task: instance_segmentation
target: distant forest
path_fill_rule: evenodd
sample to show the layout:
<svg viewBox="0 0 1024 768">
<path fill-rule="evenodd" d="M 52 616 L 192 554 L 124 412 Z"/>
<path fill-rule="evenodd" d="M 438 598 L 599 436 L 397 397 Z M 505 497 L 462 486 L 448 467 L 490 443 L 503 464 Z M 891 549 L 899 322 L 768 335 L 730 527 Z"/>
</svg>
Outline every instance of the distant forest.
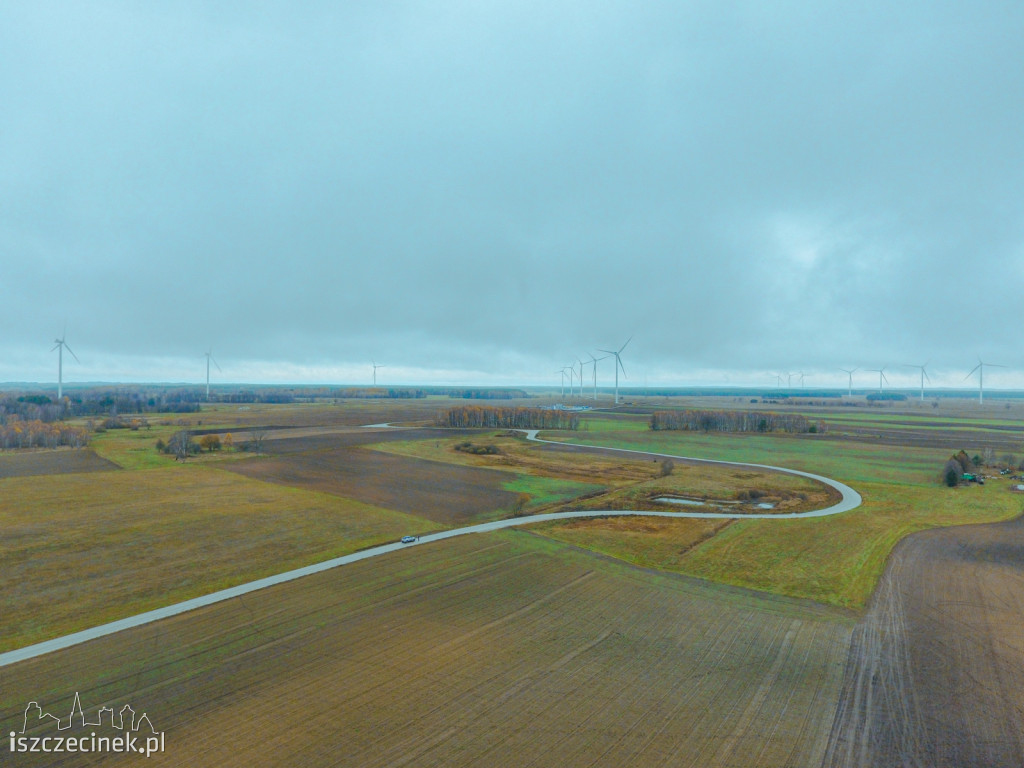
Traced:
<svg viewBox="0 0 1024 768">
<path fill-rule="evenodd" d="M 437 423 L 441 426 L 457 428 L 558 429 L 576 430 L 580 422 L 577 413 L 563 411 L 521 407 L 460 406 L 449 409 L 439 416 Z"/>
<path fill-rule="evenodd" d="M 651 430 L 682 430 L 712 432 L 751 432 L 822 433 L 826 431 L 826 424 L 821 421 L 812 421 L 799 414 L 783 414 L 771 412 L 753 412 L 710 410 L 682 410 L 678 411 L 657 411 L 651 415 L 649 424 Z"/>
</svg>

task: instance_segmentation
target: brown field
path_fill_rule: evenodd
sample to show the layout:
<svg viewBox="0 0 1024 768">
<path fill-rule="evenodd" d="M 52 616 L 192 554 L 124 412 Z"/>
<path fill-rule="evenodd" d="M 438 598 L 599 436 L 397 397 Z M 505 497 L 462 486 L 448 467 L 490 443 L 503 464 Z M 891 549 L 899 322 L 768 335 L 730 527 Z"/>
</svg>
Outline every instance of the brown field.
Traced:
<svg viewBox="0 0 1024 768">
<path fill-rule="evenodd" d="M 510 510 L 516 499 L 515 494 L 501 488 L 505 475 L 484 469 L 447 464 L 372 451 L 359 446 L 389 438 L 430 437 L 425 433 L 402 431 L 389 432 L 367 430 L 360 432 L 277 439 L 267 442 L 264 456 L 224 464 L 225 469 L 261 480 L 330 493 L 420 517 L 444 525 L 463 525 L 492 518 L 498 510 Z"/>
<path fill-rule="evenodd" d="M 1024 761 L 1024 517 L 1005 523 L 948 528 L 914 534 L 897 547 L 867 613 L 855 632 L 842 696 L 825 765 L 834 768 L 857 768 L 884 765 L 916 765 L 943 768 L 974 766 L 1020 768 Z"/>
<path fill-rule="evenodd" d="M 0 452 L 0 478 L 108 471 L 118 469 L 116 464 L 98 456 L 93 450 L 86 448 L 78 449 L 62 449 Z"/>
<path fill-rule="evenodd" d="M 40 477 L 19 477 L 0 480 L 0 563 L 0 650 L 8 650 L 103 623 L 395 539 L 430 526 L 417 518 L 325 494 L 261 483 L 213 468 L 185 465 L 152 470 L 98 472 Z"/>
<path fill-rule="evenodd" d="M 821 763 L 853 624 L 845 615 L 807 603 L 646 572 L 518 531 L 453 539 L 362 562 L 3 669 L 0 706 L 2 733 L 20 729 L 23 707 L 32 699 L 48 710 L 67 711 L 76 690 L 88 710 L 128 702 L 166 733 L 166 753 L 150 758 L 154 765 L 227 766 L 524 766 L 812 766 Z M 97 756 L 88 765 L 123 764 L 111 756 Z M 18 765 L 60 764 L 26 756 Z"/>
<path fill-rule="evenodd" d="M 679 495 L 694 499 L 735 501 L 742 491 L 756 490 L 760 495 L 756 501 L 774 504 L 772 510 L 756 509 L 750 505 L 733 505 L 729 508 L 738 513 L 746 511 L 787 513 L 822 508 L 839 501 L 841 495 L 829 487 L 809 479 L 784 473 L 723 466 L 706 462 L 677 460 L 672 475 L 659 477 L 661 456 L 630 454 L 598 448 L 534 443 L 485 431 L 453 438 L 438 429 L 430 439 L 392 441 L 375 447 L 382 451 L 448 463 L 490 468 L 606 486 L 608 492 L 559 505 L 557 509 L 659 509 L 678 512 L 681 506 L 654 501 L 658 496 Z M 476 444 L 497 447 L 501 453 L 493 455 L 477 455 L 456 450 L 456 444 L 466 439 Z"/>
</svg>

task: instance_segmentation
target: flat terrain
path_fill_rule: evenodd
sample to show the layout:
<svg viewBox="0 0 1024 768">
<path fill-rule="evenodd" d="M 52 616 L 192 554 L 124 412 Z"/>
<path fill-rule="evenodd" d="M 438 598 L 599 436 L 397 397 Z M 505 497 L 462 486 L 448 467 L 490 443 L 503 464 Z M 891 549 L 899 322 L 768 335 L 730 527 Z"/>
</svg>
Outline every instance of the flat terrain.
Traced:
<svg viewBox="0 0 1024 768">
<path fill-rule="evenodd" d="M 424 527 L 423 520 L 339 497 L 259 482 L 206 466 L 180 465 L 159 469 L 7 478 L 0 481 L 0 517 L 3 533 L 0 539 L 0 650 L 8 650 L 220 589 L 399 538 Z"/>
<path fill-rule="evenodd" d="M 118 468 L 116 464 L 98 456 L 94 451 L 88 448 L 70 449 L 0 452 L 0 478 L 15 477 L 109 471 Z"/>
<path fill-rule="evenodd" d="M 718 459 L 780 465 L 829 476 L 853 486 L 864 497 L 861 508 L 834 517 L 784 521 L 740 520 L 693 546 L 692 527 L 662 528 L 649 538 L 666 538 L 676 529 L 678 546 L 674 552 L 667 541 L 653 542 L 641 536 L 621 537 L 588 534 L 570 523 L 547 531 L 549 535 L 629 560 L 712 580 L 857 609 L 863 609 L 883 572 L 888 555 L 900 540 L 915 531 L 942 526 L 1005 520 L 1019 515 L 1024 498 L 1009 491 L 1010 480 L 994 480 L 985 485 L 948 490 L 938 482 L 938 471 L 949 455 L 934 449 L 824 440 L 821 435 L 748 435 L 689 432 L 651 432 L 643 416 L 595 414 L 587 418 L 587 429 L 576 433 L 548 433 L 544 436 L 596 445 Z"/>
<path fill-rule="evenodd" d="M 264 456 L 235 461 L 225 465 L 227 469 L 259 480 L 331 493 L 389 509 L 417 516 L 442 525 L 463 525 L 490 519 L 499 510 L 511 511 L 516 499 L 515 494 L 501 487 L 505 477 L 497 472 L 371 451 L 360 446 L 400 435 L 407 439 L 411 434 L 405 431 L 392 433 L 366 430 L 359 432 L 267 440 Z M 431 433 L 418 435 L 423 439 L 431 439 Z"/>
<path fill-rule="evenodd" d="M 27 700 L 65 711 L 76 689 L 88 708 L 128 701 L 168 734 L 167 765 L 485 765 L 734 766 L 1021 765 L 1024 679 L 1024 523 L 1017 521 L 1024 499 L 1005 478 L 952 490 L 939 485 L 936 474 L 953 449 L 1014 451 L 1020 409 L 941 409 L 807 409 L 831 424 L 829 435 L 744 435 L 650 432 L 641 413 L 586 413 L 582 430 L 561 437 L 594 445 L 787 466 L 834 477 L 862 492 L 863 507 L 829 519 L 725 521 L 603 518 L 433 542 L 323 573 L 0 669 L 0 728 L 17 730 Z M 356 424 L 428 418 L 454 401 L 217 407 L 141 430 L 98 434 L 90 447 L 122 470 L 66 473 L 69 451 L 7 455 L 48 473 L 0 478 L 0 648 L 14 647 L 414 533 L 507 515 L 528 496 L 524 511 L 643 506 L 655 492 L 725 500 L 756 489 L 790 505 L 829 503 L 796 477 L 680 463 L 668 478 L 658 477 L 658 461 L 527 443 L 483 432 L 359 429 Z M 226 451 L 178 464 L 152 447 L 183 427 L 247 436 L 253 427 L 268 427 L 263 456 Z M 477 455 L 453 449 L 461 441 L 500 443 L 499 455 Z"/>
<path fill-rule="evenodd" d="M 826 765 L 832 768 L 857 768 L 884 765 L 917 765 L 941 768 L 972 766 L 1019 768 L 1024 760 L 1024 517 L 1000 524 L 960 527 L 917 533 L 898 545 L 865 617 L 856 630 L 839 711 L 835 721 Z"/>
<path fill-rule="evenodd" d="M 512 765 L 519 766 L 812 766 L 821 762 L 853 626 L 848 616 L 809 604 L 643 571 L 520 532 L 471 536 L 419 547 L 325 573 L 4 669 L 0 700 L 2 732 L 17 728 L 27 700 L 38 700 L 46 709 L 66 709 L 70 691 L 79 691 L 87 709 L 128 701 L 166 733 L 166 753 L 150 759 L 157 765 L 276 766 Z"/>
</svg>

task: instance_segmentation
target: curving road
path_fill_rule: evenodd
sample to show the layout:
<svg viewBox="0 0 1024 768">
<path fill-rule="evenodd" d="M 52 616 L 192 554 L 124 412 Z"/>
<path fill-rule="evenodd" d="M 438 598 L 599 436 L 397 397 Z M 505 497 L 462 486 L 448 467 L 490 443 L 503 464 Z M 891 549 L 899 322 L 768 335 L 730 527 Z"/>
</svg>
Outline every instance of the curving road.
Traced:
<svg viewBox="0 0 1024 768">
<path fill-rule="evenodd" d="M 703 459 L 637 450 L 589 446 L 573 443 L 543 440 L 537 437 L 539 430 L 522 430 L 531 441 L 599 452 L 610 451 L 694 462 L 777 471 L 814 479 L 836 489 L 843 497 L 839 503 L 823 509 L 797 513 L 720 513 L 683 511 L 585 510 L 543 514 L 499 520 L 421 536 L 413 544 L 390 543 L 261 579 L 67 635 L 0 654 L 0 667 L 80 644 L 101 637 L 227 600 L 272 586 L 351 563 L 418 545 L 468 534 L 486 532 L 535 523 L 577 518 L 634 515 L 683 518 L 785 519 L 828 516 L 852 510 L 861 504 L 861 496 L 850 487 L 832 479 L 806 472 L 768 465 Z M 386 423 L 374 427 L 392 426 Z"/>
</svg>

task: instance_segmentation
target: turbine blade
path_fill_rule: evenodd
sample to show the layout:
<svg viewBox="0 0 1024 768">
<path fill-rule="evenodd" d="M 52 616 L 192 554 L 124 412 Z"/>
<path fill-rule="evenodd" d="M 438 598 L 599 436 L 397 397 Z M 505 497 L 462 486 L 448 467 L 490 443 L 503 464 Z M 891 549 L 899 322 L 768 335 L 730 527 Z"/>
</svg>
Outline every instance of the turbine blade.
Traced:
<svg viewBox="0 0 1024 768">
<path fill-rule="evenodd" d="M 72 356 L 77 362 L 81 362 L 80 361 L 75 354 L 71 349 L 66 343 L 64 343 L 64 347 Z"/>
<path fill-rule="evenodd" d="M 630 342 L 632 338 L 632 335 L 622 346 L 619 350 L 620 354 L 626 347 Z"/>
<path fill-rule="evenodd" d="M 624 377 L 628 379 L 628 375 L 626 373 L 624 366 L 621 362 L 621 359 L 616 355 L 617 364 L 622 371 Z"/>
</svg>

